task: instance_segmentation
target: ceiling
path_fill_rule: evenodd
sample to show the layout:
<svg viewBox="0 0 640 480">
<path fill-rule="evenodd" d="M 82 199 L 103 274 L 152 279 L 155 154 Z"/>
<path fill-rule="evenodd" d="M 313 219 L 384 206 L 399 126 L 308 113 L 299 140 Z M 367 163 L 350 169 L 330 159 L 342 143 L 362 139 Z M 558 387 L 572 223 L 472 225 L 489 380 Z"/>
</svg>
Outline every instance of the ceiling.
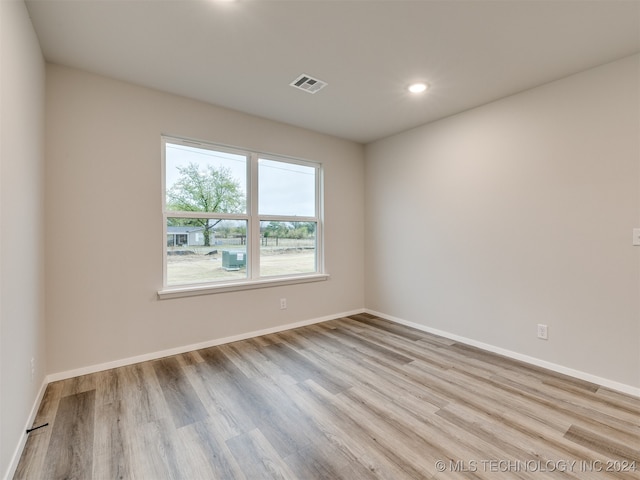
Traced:
<svg viewBox="0 0 640 480">
<path fill-rule="evenodd" d="M 204 0 L 26 0 L 46 61 L 73 67 L 363 143 L 415 127 L 640 51 L 640 1 L 530 0 L 419 1 L 315 0 L 239 0 L 235 2 Z M 315 95 L 293 88 L 288 84 L 304 73 L 329 83 Z M 425 94 L 415 96 L 406 91 L 409 82 L 424 81 L 431 86 Z"/>
</svg>

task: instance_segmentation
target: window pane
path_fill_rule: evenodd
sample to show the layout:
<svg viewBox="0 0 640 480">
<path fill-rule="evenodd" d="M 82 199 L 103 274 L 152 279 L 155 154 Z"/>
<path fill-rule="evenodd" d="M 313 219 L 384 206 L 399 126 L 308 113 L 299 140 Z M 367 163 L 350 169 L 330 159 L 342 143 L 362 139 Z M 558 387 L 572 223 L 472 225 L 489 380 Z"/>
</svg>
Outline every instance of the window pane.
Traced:
<svg viewBox="0 0 640 480">
<path fill-rule="evenodd" d="M 260 276 L 271 276 L 310 273 L 316 272 L 316 222 L 279 222 L 261 221 Z"/>
<path fill-rule="evenodd" d="M 314 217 L 316 213 L 316 194 L 315 190 L 316 182 L 316 168 L 290 163 L 261 159 L 259 159 L 259 215 L 274 215 Z"/>
<path fill-rule="evenodd" d="M 247 156 L 175 144 L 167 143 L 165 152 L 166 158 L 166 207 L 168 211 L 210 212 L 227 213 L 246 213 L 246 194 Z"/>
<path fill-rule="evenodd" d="M 167 218 L 167 285 L 176 285 L 202 283 L 216 281 L 243 279 L 247 278 L 247 253 L 246 244 L 247 222 L 238 220 L 174 218 Z"/>
</svg>

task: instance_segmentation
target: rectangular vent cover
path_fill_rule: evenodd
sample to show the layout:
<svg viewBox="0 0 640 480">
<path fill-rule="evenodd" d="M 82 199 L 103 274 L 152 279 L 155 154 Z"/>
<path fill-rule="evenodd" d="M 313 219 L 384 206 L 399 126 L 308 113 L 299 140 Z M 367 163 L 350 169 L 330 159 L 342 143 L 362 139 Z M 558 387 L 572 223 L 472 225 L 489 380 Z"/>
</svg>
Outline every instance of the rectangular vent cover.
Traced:
<svg viewBox="0 0 640 480">
<path fill-rule="evenodd" d="M 292 82 L 289 84 L 294 87 L 305 91 L 312 94 L 316 93 L 327 85 L 327 83 L 318 79 L 312 77 L 306 74 L 302 74 Z"/>
</svg>

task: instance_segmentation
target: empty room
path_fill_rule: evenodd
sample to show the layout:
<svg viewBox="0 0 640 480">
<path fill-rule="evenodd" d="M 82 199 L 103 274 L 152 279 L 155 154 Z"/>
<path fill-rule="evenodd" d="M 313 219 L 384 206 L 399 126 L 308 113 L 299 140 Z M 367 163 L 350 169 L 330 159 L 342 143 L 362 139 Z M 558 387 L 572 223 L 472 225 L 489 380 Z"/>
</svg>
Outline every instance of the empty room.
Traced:
<svg viewBox="0 0 640 480">
<path fill-rule="evenodd" d="M 640 1 L 344 0 L 0 0 L 0 476 L 4 479 L 459 479 L 640 479 Z"/>
</svg>

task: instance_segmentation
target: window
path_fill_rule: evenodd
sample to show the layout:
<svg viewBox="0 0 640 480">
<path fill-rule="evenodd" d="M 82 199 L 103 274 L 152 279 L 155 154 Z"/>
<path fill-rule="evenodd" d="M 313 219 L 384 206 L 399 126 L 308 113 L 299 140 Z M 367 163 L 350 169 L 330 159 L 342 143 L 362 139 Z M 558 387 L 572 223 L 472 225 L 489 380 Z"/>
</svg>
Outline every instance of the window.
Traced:
<svg viewBox="0 0 640 480">
<path fill-rule="evenodd" d="M 316 163 L 163 136 L 164 191 L 163 200 L 164 225 L 166 242 L 164 261 L 164 289 L 159 295 L 180 291 L 232 289 L 239 286 L 262 286 L 275 283 L 324 279 L 322 274 L 321 167 Z"/>
</svg>

